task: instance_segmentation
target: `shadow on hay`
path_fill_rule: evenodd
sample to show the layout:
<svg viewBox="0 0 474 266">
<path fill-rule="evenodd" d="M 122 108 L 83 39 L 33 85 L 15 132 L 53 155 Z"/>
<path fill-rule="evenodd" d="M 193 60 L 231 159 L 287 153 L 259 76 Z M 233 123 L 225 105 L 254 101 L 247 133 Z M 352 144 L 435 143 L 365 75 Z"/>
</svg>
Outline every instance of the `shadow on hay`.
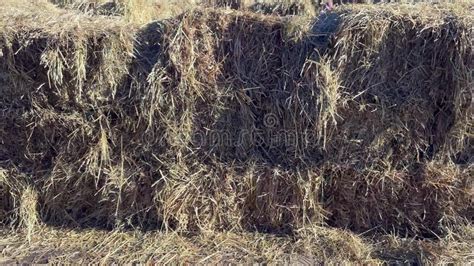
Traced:
<svg viewBox="0 0 474 266">
<path fill-rule="evenodd" d="M 74 88 L 74 78 L 68 69 L 62 71 L 63 85 L 58 87 L 50 78 L 48 69 L 44 66 L 43 57 L 52 47 L 51 54 L 62 49 L 65 55 L 64 60 L 76 52 L 75 57 L 82 56 L 69 47 L 81 46 L 77 43 L 70 43 L 68 39 L 56 43 L 45 38 L 34 38 L 27 44 L 13 38 L 10 49 L 2 45 L 1 72 L 7 74 L 1 81 L 1 123 L 0 170 L 13 169 L 27 176 L 28 182 L 34 185 L 39 192 L 39 216 L 45 224 L 55 226 L 111 229 L 123 224 L 144 229 L 160 227 L 160 221 L 152 199 L 146 195 L 152 184 L 149 179 L 140 171 L 129 173 L 136 176 L 127 191 L 121 191 L 113 184 L 108 184 L 108 180 L 104 179 L 96 159 L 107 160 L 101 152 L 94 152 L 94 143 L 101 142 L 100 135 L 104 133 L 104 125 L 116 126 L 125 121 L 123 115 L 136 118 L 131 106 L 119 101 L 115 104 L 100 102 L 88 95 L 78 96 Z M 88 84 L 99 92 L 98 79 L 94 74 L 103 71 L 98 65 L 105 64 L 106 56 L 102 51 L 110 49 L 112 34 L 83 40 L 85 46 L 91 53 L 85 54 L 85 67 L 87 71 Z M 160 37 L 156 30 L 157 24 L 150 24 L 139 35 L 140 45 L 136 44 L 134 48 L 140 56 L 136 57 L 133 62 L 135 70 L 147 75 L 156 63 L 159 45 L 146 34 Z M 19 201 L 18 197 L 12 198 L 7 195 L 2 198 L 0 211 L 2 223 L 12 219 L 2 216 L 12 216 L 16 210 L 11 208 L 11 201 Z M 14 175 L 7 175 L 0 183 L 1 193 L 7 193 L 13 189 L 21 189 Z M 117 94 L 121 99 L 131 92 L 123 87 L 130 87 L 131 80 L 122 77 L 119 72 L 117 80 L 121 80 Z M 132 206 L 127 206 L 127 201 L 134 202 L 137 197 L 141 197 L 141 202 Z M 128 128 L 124 128 L 124 134 L 133 135 Z M 127 60 L 119 60 L 118 64 L 127 64 Z M 102 143 L 109 145 L 110 139 Z M 115 109 L 123 107 L 123 111 Z M 127 168 L 134 169 L 124 163 Z M 105 114 L 101 110 L 107 110 Z"/>
<path fill-rule="evenodd" d="M 238 191 L 236 198 L 243 198 L 239 222 L 245 229 L 266 232 L 290 232 L 308 219 L 315 223 L 327 223 L 332 226 L 347 228 L 360 232 L 376 228 L 402 234 L 431 236 L 442 231 L 440 222 L 447 222 L 445 217 L 465 216 L 469 193 L 465 182 L 467 174 L 445 166 L 447 173 L 434 171 L 429 163 L 442 156 L 455 118 L 453 107 L 457 80 L 453 74 L 443 75 L 436 70 L 447 64 L 447 54 L 439 54 L 435 51 L 456 50 L 449 40 L 440 44 L 448 47 L 438 47 L 431 32 L 422 38 L 414 38 L 419 32 L 408 21 L 405 30 L 383 32 L 383 41 L 380 46 L 371 47 L 371 35 L 355 31 L 356 40 L 339 40 L 344 46 L 333 49 L 330 34 L 338 30 L 340 21 L 338 14 L 326 14 L 315 24 L 312 36 L 295 42 L 286 41 L 283 25 L 251 20 L 251 27 L 241 18 L 237 18 L 218 31 L 217 51 L 204 47 L 195 47 L 200 56 L 191 66 L 186 59 L 192 52 L 186 38 L 178 39 L 184 43 L 174 51 L 175 60 L 168 70 L 169 77 L 178 77 L 178 82 L 162 89 L 166 92 L 177 90 L 168 100 L 177 104 L 169 109 L 163 105 L 164 124 L 179 126 L 193 125 L 186 136 L 192 144 L 183 146 L 173 138 L 178 130 L 164 131 L 166 145 L 177 154 L 184 154 L 191 150 L 190 160 L 174 164 L 178 168 L 186 169 L 185 163 L 194 167 L 190 172 L 215 173 L 201 165 L 217 167 L 241 164 L 243 168 L 238 176 L 251 176 L 249 185 L 234 177 L 233 192 Z M 311 135 L 318 130 L 318 120 L 310 115 L 322 113 L 318 102 L 324 86 L 314 86 L 324 66 L 320 64 L 326 56 L 345 59 L 344 64 L 330 66 L 341 72 L 339 82 L 344 94 L 357 96 L 343 104 L 336 106 L 339 112 L 338 127 L 328 127 L 335 133 L 325 149 L 319 135 Z M 184 179 L 200 187 L 213 187 L 206 196 L 215 198 L 219 190 L 226 191 L 226 178 L 211 176 L 210 181 Z M 205 43 L 203 29 L 196 26 L 190 34 L 194 43 Z M 225 227 L 235 222 L 229 210 L 216 212 L 230 217 L 217 217 Z M 208 17 L 198 13 L 192 18 L 204 24 Z M 462 196 L 445 189 L 451 186 L 459 187 Z M 311 207 L 305 208 L 306 197 L 310 197 Z M 310 58 L 317 64 L 305 68 Z M 309 144 L 301 136 L 308 132 Z M 325 206 L 320 209 L 311 200 Z M 454 198 L 460 202 L 447 205 Z M 257 166 L 253 170 L 248 162 L 252 162 Z M 192 66 L 197 72 L 187 72 Z M 443 180 L 439 187 L 432 185 Z M 426 45 L 435 45 L 430 49 L 426 49 Z M 193 87 L 182 84 L 199 84 Z M 366 60 L 372 64 L 361 65 Z M 198 206 L 213 205 L 208 202 Z M 422 70 L 421 65 L 431 66 Z M 200 218 L 187 216 L 191 220 Z"/>
<path fill-rule="evenodd" d="M 46 225 L 109 229 L 115 228 L 174 229 L 185 231 L 242 229 L 270 233 L 289 234 L 308 223 L 348 228 L 360 232 L 377 227 L 418 228 L 425 218 L 420 216 L 424 200 L 438 198 L 430 190 L 416 191 L 424 185 L 438 182 L 443 176 L 430 175 L 415 161 L 419 151 L 424 152 L 433 146 L 431 154 L 419 156 L 421 165 L 434 157 L 452 124 L 440 125 L 452 117 L 452 96 L 438 93 L 433 96 L 434 107 L 421 103 L 419 109 L 433 115 L 426 130 L 415 123 L 407 125 L 416 136 L 402 136 L 395 125 L 405 110 L 399 107 L 409 97 L 414 84 L 424 86 L 436 69 L 429 69 L 428 74 L 416 72 L 418 68 L 410 68 L 407 76 L 379 76 L 378 69 L 395 72 L 406 67 L 393 50 L 403 55 L 405 46 L 373 49 L 384 54 L 366 55 L 363 47 L 353 48 L 362 54 L 342 54 L 353 61 L 342 66 L 324 65 L 324 59 L 336 55 L 332 34 L 338 31 L 341 21 L 339 14 L 331 13 L 321 16 L 312 29 L 312 34 L 296 40 L 288 37 L 283 21 L 260 21 L 242 16 L 224 17 L 215 12 L 205 13 L 195 12 L 173 21 L 151 23 L 138 32 L 132 45 L 135 56 L 128 61 L 121 57 L 112 64 L 125 64 L 128 70 L 120 74 L 115 98 L 96 102 L 86 99 L 63 103 L 50 87 L 45 96 L 35 91 L 40 109 L 27 97 L 6 97 L 24 107 L 10 114 L 4 113 L 2 139 L 18 138 L 1 150 L 0 158 L 10 160 L 32 178 L 40 194 L 40 215 Z M 336 78 L 334 70 L 341 70 L 340 81 L 345 94 L 361 96 L 340 110 L 337 127 L 328 126 L 328 132 L 341 135 L 337 138 L 328 138 L 328 146 L 324 149 L 318 123 L 329 119 L 321 115 L 321 108 L 339 108 L 339 104 L 322 106 L 318 102 L 329 100 L 320 97 L 326 80 L 320 80 L 325 66 L 329 78 Z M 21 52 L 15 55 L 18 66 L 35 66 L 21 71 L 33 77 L 36 85 L 49 81 L 37 57 Z M 434 214 L 427 227 L 436 229 L 440 214 L 452 207 L 433 202 L 427 215 Z M 368 169 L 377 159 L 398 170 L 385 181 L 376 168 Z M 381 100 L 388 107 L 386 115 L 370 109 L 358 112 L 361 103 L 378 108 Z M 102 62 L 100 56 L 88 60 L 88 72 L 100 71 L 93 67 Z M 105 50 L 101 38 L 91 48 L 91 56 Z M 359 67 L 360 62 L 368 58 L 379 65 L 366 69 Z M 411 62 L 416 66 L 417 60 L 435 55 L 426 50 Z M 441 92 L 441 76 L 436 76 L 432 85 Z M 413 149 L 412 138 L 424 145 L 421 149 Z M 404 36 L 388 34 L 388 39 L 397 40 Z M 389 66 L 377 60 L 377 56 L 393 64 Z M 378 136 L 380 146 L 370 150 Z M 446 75 L 445 84 L 455 77 Z M 38 44 L 38 50 L 44 50 L 46 45 Z M 376 78 L 366 80 L 367 72 Z M 397 210 L 392 206 L 403 206 L 407 209 Z M 411 81 L 420 73 L 420 81 Z M 391 194 L 386 193 L 385 186 L 392 189 Z M 385 161 L 385 154 L 395 154 Z M 102 88 L 92 82 L 92 88 Z M 310 141 L 301 137 L 306 133 Z M 406 213 L 413 216 L 399 218 Z"/>
<path fill-rule="evenodd" d="M 293 41 L 287 39 L 285 26 L 278 23 L 268 24 L 264 21 L 252 20 L 246 21 L 239 17 L 222 29 L 218 29 L 220 41 L 215 44 L 219 50 L 209 56 L 215 57 L 215 63 L 220 65 L 220 72 L 209 80 L 199 76 L 195 79 L 202 79 L 206 85 L 213 86 L 213 82 L 219 86 L 218 91 L 209 91 L 209 97 L 204 99 L 196 99 L 196 112 L 192 121 L 194 125 L 191 139 L 191 147 L 199 158 L 217 158 L 219 162 L 227 164 L 256 161 L 271 168 L 279 167 L 283 170 L 305 169 L 317 166 L 324 160 L 322 148 L 317 137 L 308 132 L 306 142 L 314 140 L 314 145 L 300 146 L 297 142 L 305 140 L 298 134 L 298 127 L 293 123 L 301 123 L 301 129 L 308 130 L 318 126 L 313 116 L 308 123 L 297 111 L 318 113 L 314 97 L 309 94 L 321 93 L 318 87 L 312 87 L 316 77 L 303 77 L 301 72 L 311 59 L 316 63 L 329 54 L 332 48 L 334 36 L 340 25 L 340 14 L 328 13 L 320 16 L 303 38 Z M 172 69 L 172 75 L 180 75 L 179 70 Z M 286 105 L 292 100 L 298 102 L 290 106 L 293 110 Z M 318 71 L 313 65 L 308 72 Z M 204 61 L 201 66 L 207 67 Z"/>
<path fill-rule="evenodd" d="M 315 3 L 302 3 L 294 2 L 292 3 L 256 3 L 250 6 L 248 9 L 253 12 L 261 14 L 272 15 L 284 16 L 299 15 L 312 15 L 316 12 L 316 8 L 317 8 Z"/>
<path fill-rule="evenodd" d="M 210 92 L 208 102 L 195 101 L 197 106 L 191 140 L 196 141 L 205 134 L 205 143 L 191 143 L 193 163 L 180 163 L 176 156 L 183 152 L 170 140 L 173 136 L 160 133 L 168 130 L 162 126 L 171 123 L 154 116 L 153 130 L 147 129 L 146 123 L 139 123 L 142 114 L 136 112 L 136 106 L 143 105 L 143 97 L 149 93 L 150 78 L 158 69 L 167 68 L 169 84 L 165 83 L 171 94 L 176 94 L 177 80 L 186 80 L 180 69 L 168 66 L 170 59 L 165 42 L 162 38 L 166 25 L 160 22 L 149 24 L 138 32 L 134 49 L 136 55 L 130 63 L 129 71 L 130 77 L 117 91 L 118 99 L 127 99 L 119 106 L 121 114 L 114 115 L 110 127 L 120 129 L 117 133 L 127 137 L 123 150 L 139 150 L 141 154 L 129 160 L 147 162 L 137 167 L 138 175 L 130 179 L 137 183 L 137 197 L 122 202 L 119 208 L 122 214 L 117 214 L 113 205 L 119 198 L 120 192 L 110 199 L 104 198 L 100 191 L 106 184 L 94 180 L 82 181 L 81 186 L 67 188 L 71 198 L 56 198 L 58 204 L 44 202 L 44 206 L 60 206 L 63 201 L 75 209 L 49 210 L 43 215 L 45 223 L 56 226 L 87 227 L 110 229 L 118 226 L 117 221 L 125 228 L 140 228 L 145 230 L 182 228 L 187 231 L 199 230 L 209 222 L 207 216 L 201 225 L 199 216 L 193 217 L 193 211 L 176 205 L 187 206 L 185 194 L 171 202 L 168 198 L 174 197 L 174 190 L 186 188 L 186 192 L 194 197 L 201 192 L 193 191 L 193 182 L 198 187 L 215 187 L 209 191 L 209 198 L 217 198 L 229 188 L 222 185 L 234 188 L 228 193 L 237 193 L 244 197 L 243 201 L 232 203 L 242 209 L 233 214 L 236 210 L 217 209 L 213 212 L 222 215 L 212 228 L 220 230 L 233 227 L 236 223 L 248 230 L 268 233 L 283 234 L 292 233 L 294 224 L 300 223 L 301 208 L 282 208 L 278 206 L 303 204 L 301 196 L 293 193 L 300 189 L 294 182 L 296 175 L 291 171 L 306 171 L 323 160 L 319 146 L 301 156 L 294 156 L 294 143 L 283 143 L 271 144 L 271 139 L 278 128 L 268 124 L 273 104 L 287 100 L 290 90 L 272 91 L 271 87 L 282 88 L 282 82 L 290 82 L 303 67 L 308 56 L 320 57 L 326 53 L 330 44 L 330 35 L 336 31 L 338 22 L 336 14 L 330 14 L 314 25 L 316 34 L 292 44 L 281 43 L 284 32 L 280 25 L 269 25 L 251 20 L 231 22 L 220 34 L 221 43 L 215 45 L 220 49 L 213 55 L 221 62 L 224 72 L 215 80 L 220 88 L 228 87 L 236 94 L 244 93 L 253 103 L 249 105 L 243 105 L 228 95 L 221 99 L 227 107 L 216 118 L 212 118 L 212 98 L 215 92 Z M 235 34 L 242 31 L 243 23 L 251 23 L 253 27 L 246 28 L 245 36 L 260 36 L 262 28 L 274 36 L 263 41 L 265 45 L 257 46 L 257 50 L 239 51 L 237 47 L 239 40 Z M 177 176 L 177 181 L 165 184 L 160 176 L 175 177 L 175 167 L 190 173 L 203 171 L 198 181 Z M 263 54 L 269 65 L 265 67 L 258 67 L 248 53 Z M 125 121 L 120 119 L 130 119 L 137 123 L 134 131 L 143 133 L 134 137 L 129 128 L 121 128 Z M 235 165 L 237 161 L 237 173 L 230 173 L 221 167 Z M 196 202 L 202 209 L 216 207 L 210 202 Z M 250 183 L 246 183 L 237 176 L 246 174 L 252 177 Z M 212 121 L 211 132 L 204 133 L 207 121 Z M 280 58 L 281 54 L 296 53 L 295 58 Z M 152 167 L 155 155 L 160 156 L 161 163 Z M 245 91 L 247 87 L 261 87 L 259 91 Z M 248 162 L 256 162 L 255 170 L 249 170 Z M 282 78 L 286 70 L 293 72 L 291 77 Z M 174 119 L 179 122 L 180 116 L 187 111 L 183 109 Z M 274 173 L 275 169 L 285 172 L 278 176 Z M 272 195 L 271 199 L 264 197 L 259 199 L 260 195 Z M 72 195 L 77 195 L 78 201 L 74 204 Z M 254 49 L 248 42 L 244 49 Z M 122 198 L 131 193 L 122 191 Z M 267 46 L 277 50 L 265 51 Z M 226 175 L 234 181 L 223 180 Z M 248 108 L 247 112 L 241 112 L 243 108 Z M 276 69 L 281 73 L 276 73 L 271 70 Z M 114 153 L 120 152 L 114 147 Z M 311 160 L 312 166 L 306 165 Z M 174 213 L 167 214 L 168 209 Z M 170 106 L 158 107 L 164 109 Z"/>
<path fill-rule="evenodd" d="M 152 185 L 161 178 L 160 173 L 150 165 L 125 164 L 121 167 L 131 181 L 123 189 L 116 187 L 108 188 L 105 180 L 98 183 L 94 180 L 82 184 L 90 187 L 88 188 L 81 186 L 69 194 L 78 195 L 80 199 L 87 199 L 87 202 L 79 202 L 71 206 L 78 207 L 73 210 L 65 210 L 72 219 L 65 219 L 61 216 L 45 216 L 44 223 L 55 226 L 67 226 L 73 228 L 94 228 L 110 230 L 116 228 L 124 230 L 137 229 L 146 231 L 163 229 L 162 216 L 158 212 L 155 194 Z M 111 122 L 109 126 L 118 130 L 112 133 L 121 139 L 122 147 L 115 146 L 111 148 L 113 153 L 122 153 L 126 150 L 131 153 L 137 150 L 137 154 L 130 155 L 126 160 L 153 162 L 151 150 L 159 154 L 160 147 L 154 143 L 153 136 L 141 135 L 135 132 L 147 130 L 143 124 L 138 122 L 141 118 L 136 108 L 142 100 L 147 79 L 155 66 L 163 65 L 161 53 L 163 24 L 159 21 L 148 24 L 137 32 L 134 38 L 134 57 L 128 64 L 128 75 L 119 86 L 117 92 L 117 106 L 111 109 L 106 118 Z M 136 123 L 136 128 L 130 128 L 124 125 L 128 123 Z M 107 195 L 101 195 L 100 190 L 110 190 Z M 88 192 L 92 193 L 88 195 L 80 195 Z M 173 225 L 168 226 L 172 229 Z"/>
</svg>

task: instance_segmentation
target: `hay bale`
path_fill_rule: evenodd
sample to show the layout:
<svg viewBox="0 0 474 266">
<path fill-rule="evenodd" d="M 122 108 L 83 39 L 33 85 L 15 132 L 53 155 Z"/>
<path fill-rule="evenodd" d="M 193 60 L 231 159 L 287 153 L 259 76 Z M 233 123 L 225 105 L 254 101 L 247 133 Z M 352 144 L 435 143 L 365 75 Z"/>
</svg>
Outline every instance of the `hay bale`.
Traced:
<svg viewBox="0 0 474 266">
<path fill-rule="evenodd" d="M 26 10 L 8 14 L 0 8 L 1 40 L 0 72 L 8 77 L 2 83 L 0 133 L 3 139 L 17 137 L 0 147 L 0 166 L 30 176 L 38 195 L 40 216 L 46 223 L 79 226 L 162 228 L 188 232 L 215 230 L 255 230 L 288 233 L 312 224 L 328 224 L 360 231 L 374 228 L 413 233 L 442 232 L 446 227 L 472 219 L 472 185 L 469 181 L 472 155 L 467 152 L 472 134 L 472 17 L 455 17 L 450 9 L 422 13 L 385 7 L 376 9 L 343 9 L 314 21 L 304 18 L 265 16 L 243 12 L 198 9 L 169 20 L 151 23 L 140 29 L 111 18 L 91 17 L 55 10 L 62 21 L 77 21 L 81 23 L 51 21 L 51 17 Z M 459 154 L 464 154 L 463 164 L 458 160 Z"/>
<path fill-rule="evenodd" d="M 2 87 L 2 105 L 7 111 L 2 113 L 2 136 L 13 141 L 2 145 L 0 157 L 14 161 L 14 165 L 23 171 L 33 174 L 36 184 L 40 188 L 43 216 L 53 223 L 58 219 L 65 223 L 70 220 L 93 219 L 89 215 L 97 205 L 96 194 L 101 188 L 100 173 L 103 169 L 98 170 L 92 167 L 106 167 L 108 160 L 105 148 L 100 147 L 108 142 L 104 137 L 104 126 L 102 108 L 112 102 L 116 94 L 116 90 L 125 78 L 132 55 L 134 29 L 119 21 L 88 17 L 51 8 L 57 19 L 68 22 L 49 27 L 44 26 L 51 22 L 51 16 L 45 13 L 37 13 L 30 10 L 31 6 L 26 5 L 24 9 L 14 11 L 2 9 L 2 39 L 0 43 L 3 53 L 1 72 L 8 73 L 9 78 Z M 83 160 L 91 162 L 85 166 Z"/>
<path fill-rule="evenodd" d="M 327 172 L 328 180 L 328 185 L 325 189 L 327 197 L 325 201 L 325 209 L 330 213 L 328 223 L 337 227 L 349 228 L 360 232 L 371 229 L 380 230 L 393 229 L 397 234 L 408 235 L 429 235 L 433 233 L 444 234 L 448 229 L 460 224 L 465 224 L 472 219 L 472 184 L 469 180 L 471 175 L 470 171 L 462 171 L 454 166 L 431 164 L 420 168 L 418 172 L 394 171 L 382 174 L 368 171 L 356 171 L 352 169 L 343 169 L 335 167 Z"/>
<path fill-rule="evenodd" d="M 402 7 L 398 10 L 381 10 L 367 7 L 352 9 L 343 16 L 341 29 L 335 37 L 337 43 L 333 49 L 331 61 L 344 78 L 341 85 L 345 88 L 344 93 L 356 96 L 338 111 L 341 120 L 330 139 L 327 152 L 333 155 L 331 160 L 337 170 L 329 179 L 339 193 L 329 189 L 325 191 L 334 196 L 334 202 L 329 203 L 331 211 L 338 214 L 329 219 L 339 226 L 350 220 L 349 224 L 354 228 L 366 230 L 383 224 L 383 228 L 406 228 L 429 231 L 453 217 L 468 218 L 466 208 L 470 203 L 472 189 L 467 181 L 470 175 L 464 168 L 470 163 L 453 165 L 460 162 L 456 158 L 458 153 L 463 153 L 471 141 L 472 123 L 472 75 L 468 73 L 472 65 L 472 31 L 469 25 L 473 22 L 467 18 L 457 20 L 455 16 L 443 17 L 443 13 L 433 10 L 423 15 L 414 14 Z M 347 204 L 346 208 L 337 204 L 343 201 Z M 454 207 L 448 211 L 442 209 L 448 206 Z M 433 182 L 438 183 L 439 187 L 432 187 Z M 345 194 L 351 199 L 345 202 Z M 345 210 L 357 210 L 343 214 Z M 440 170 L 436 171 L 433 165 L 437 165 Z M 449 204 L 456 201 L 455 207 Z"/>
</svg>

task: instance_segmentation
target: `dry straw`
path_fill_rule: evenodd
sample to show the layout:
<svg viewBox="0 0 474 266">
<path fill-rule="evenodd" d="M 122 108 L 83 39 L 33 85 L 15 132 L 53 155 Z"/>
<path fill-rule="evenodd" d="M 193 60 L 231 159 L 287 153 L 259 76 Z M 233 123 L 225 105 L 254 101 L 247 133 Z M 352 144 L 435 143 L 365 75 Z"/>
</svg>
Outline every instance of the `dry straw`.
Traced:
<svg viewBox="0 0 474 266">
<path fill-rule="evenodd" d="M 256 263 L 291 264 L 337 263 L 356 264 L 411 263 L 426 264 L 444 264 L 448 263 L 463 264 L 472 261 L 472 243 L 465 240 L 473 237 L 472 227 L 465 230 L 465 235 L 451 235 L 435 241 L 428 239 L 404 239 L 391 235 L 381 237 L 372 242 L 360 236 L 343 230 L 320 227 L 303 230 L 292 236 L 276 236 L 269 234 L 253 233 L 207 232 L 193 236 L 185 236 L 175 233 L 149 232 L 121 232 L 115 231 L 56 229 L 44 226 L 34 234 L 31 242 L 25 243 L 26 232 L 0 231 L 0 246 L 2 250 L 1 264 L 12 264 L 20 262 L 41 263 L 99 263 L 103 264 L 150 263 L 162 264 L 167 263 Z"/>
<path fill-rule="evenodd" d="M 317 19 L 267 16 L 238 11 L 199 9 L 187 12 L 173 19 L 146 24 L 139 28 L 116 18 L 97 17 L 60 10 L 44 4 L 51 12 L 35 12 L 35 6 L 0 8 L 0 116 L 1 222 L 32 228 L 41 221 L 47 224 L 78 227 L 162 229 L 191 233 L 214 231 L 256 231 L 289 234 L 318 225 L 329 225 L 358 231 L 389 231 L 406 234 L 440 235 L 472 220 L 473 209 L 472 170 L 472 16 L 446 7 L 383 7 L 343 8 Z"/>
</svg>

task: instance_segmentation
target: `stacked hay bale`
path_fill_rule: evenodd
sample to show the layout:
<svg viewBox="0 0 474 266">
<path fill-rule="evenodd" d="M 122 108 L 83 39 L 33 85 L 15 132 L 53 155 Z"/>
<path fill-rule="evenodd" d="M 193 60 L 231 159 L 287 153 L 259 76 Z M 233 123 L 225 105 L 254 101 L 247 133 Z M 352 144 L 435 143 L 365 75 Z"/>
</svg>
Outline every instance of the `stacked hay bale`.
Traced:
<svg viewBox="0 0 474 266">
<path fill-rule="evenodd" d="M 7 169 L 17 169 L 27 177 L 26 184 L 35 184 L 41 192 L 39 200 L 46 206 L 42 207 L 44 219 L 53 220 L 45 217 L 56 217 L 61 220 L 68 219 L 63 212 L 81 212 L 71 216 L 73 220 L 87 215 L 89 207 L 96 205 L 99 174 L 92 174 L 94 165 L 100 165 L 107 160 L 106 148 L 100 148 L 103 142 L 101 127 L 107 126 L 108 122 L 100 121 L 106 104 L 113 100 L 128 71 L 126 62 L 131 60 L 133 45 L 133 30 L 118 20 L 95 18 L 62 11 L 48 5 L 49 12 L 35 12 L 35 6 L 26 5 L 15 10 L 11 7 L 2 7 L 2 38 L 0 42 L 3 53 L 1 68 L 7 78 L 2 85 L 2 130 L 1 167 Z M 11 183 L 15 183 L 15 176 L 9 176 Z"/>
<path fill-rule="evenodd" d="M 332 167 L 328 181 L 331 185 L 327 208 L 333 215 L 331 224 L 364 230 L 380 226 L 384 228 L 404 228 L 433 230 L 443 225 L 456 223 L 457 218 L 463 217 L 472 220 L 472 155 L 469 151 L 472 140 L 472 69 L 473 65 L 472 34 L 472 17 L 453 14 L 448 15 L 443 11 L 429 9 L 424 13 L 414 16 L 407 6 L 395 7 L 389 11 L 367 6 L 362 10 L 353 9 L 342 18 L 341 30 L 336 37 L 337 43 L 331 52 L 333 67 L 342 72 L 344 92 L 354 97 L 339 109 L 340 121 L 327 151 L 333 157 L 326 162 Z"/>
<path fill-rule="evenodd" d="M 40 13 L 22 10 L 12 14 L 1 9 L 0 72 L 7 76 L 1 87 L 1 126 L 0 168 L 17 169 L 36 190 L 41 218 L 45 223 L 78 226 L 164 228 L 182 231 L 219 230 L 253 230 L 288 233 L 307 225 L 326 224 L 361 231 L 376 228 L 411 233 L 442 232 L 444 228 L 472 220 L 472 155 L 468 152 L 472 131 L 472 16 L 460 17 L 449 9 L 421 13 L 391 8 L 343 9 L 314 21 L 300 18 L 264 16 L 240 12 L 194 10 L 170 20 L 148 24 L 139 29 L 114 19 L 96 18 L 55 10 L 59 23 Z M 7 176 L 10 183 L 15 181 L 14 176 Z"/>
</svg>

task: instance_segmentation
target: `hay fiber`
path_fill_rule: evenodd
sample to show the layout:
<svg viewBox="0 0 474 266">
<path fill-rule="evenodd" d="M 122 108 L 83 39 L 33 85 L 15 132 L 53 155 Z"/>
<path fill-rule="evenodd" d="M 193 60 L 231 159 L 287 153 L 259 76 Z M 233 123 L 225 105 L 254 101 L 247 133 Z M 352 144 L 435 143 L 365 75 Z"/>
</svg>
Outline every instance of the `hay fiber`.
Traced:
<svg viewBox="0 0 474 266">
<path fill-rule="evenodd" d="M 204 232 L 227 234 L 255 232 L 295 237 L 308 228 L 344 228 L 357 233 L 384 232 L 413 237 L 443 237 L 472 224 L 474 216 L 473 193 L 473 15 L 465 8 L 418 5 L 345 6 L 315 18 L 295 16 L 277 17 L 232 10 L 194 9 L 174 18 L 139 26 L 114 18 L 62 10 L 44 3 L 19 6 L 0 6 L 0 222 L 6 228 L 26 228 L 27 239 L 34 240 L 34 229 L 44 225 L 77 228 L 160 230 L 193 235 Z M 362 262 L 368 251 L 357 252 Z"/>
</svg>

